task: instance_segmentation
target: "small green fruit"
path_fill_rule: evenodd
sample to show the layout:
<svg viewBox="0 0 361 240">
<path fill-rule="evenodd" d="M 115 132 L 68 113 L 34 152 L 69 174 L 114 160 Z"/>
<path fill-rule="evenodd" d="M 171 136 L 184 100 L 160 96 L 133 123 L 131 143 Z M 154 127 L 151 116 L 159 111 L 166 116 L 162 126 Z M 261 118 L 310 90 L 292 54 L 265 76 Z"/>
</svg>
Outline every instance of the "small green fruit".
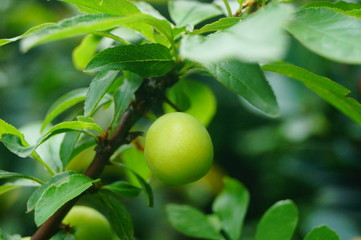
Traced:
<svg viewBox="0 0 361 240">
<path fill-rule="evenodd" d="M 113 239 L 113 235 L 111 227 L 107 219 L 100 213 L 94 209 L 89 207 L 83 206 L 74 206 L 70 211 L 63 220 L 63 223 L 69 225 L 73 229 L 73 233 L 76 240 L 87 240 L 94 239 L 111 240 Z"/>
<path fill-rule="evenodd" d="M 205 127 L 196 119 L 190 115 L 185 113 L 176 112 L 166 114 L 157 119 L 150 127 L 146 135 L 145 144 L 145 155 L 148 164 L 154 175 L 164 182 L 177 185 L 191 183 L 201 178 L 208 172 L 211 167 L 213 159 L 213 147 L 211 139 Z"/>
<path fill-rule="evenodd" d="M 88 166 L 89 166 L 93 159 L 96 153 L 94 149 L 94 147 L 89 147 L 91 148 L 88 148 L 79 153 L 77 156 L 72 159 L 66 167 L 66 170 L 71 170 L 79 172 L 84 172 Z"/>
</svg>

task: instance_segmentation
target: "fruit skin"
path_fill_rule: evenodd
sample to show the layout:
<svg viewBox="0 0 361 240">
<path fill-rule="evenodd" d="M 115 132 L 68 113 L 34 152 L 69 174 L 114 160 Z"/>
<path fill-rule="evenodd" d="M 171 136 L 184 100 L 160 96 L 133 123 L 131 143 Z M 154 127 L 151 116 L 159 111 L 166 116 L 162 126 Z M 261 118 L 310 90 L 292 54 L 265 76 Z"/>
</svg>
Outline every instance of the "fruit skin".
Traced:
<svg viewBox="0 0 361 240">
<path fill-rule="evenodd" d="M 113 233 L 110 224 L 106 218 L 99 212 L 92 208 L 84 206 L 74 206 L 69 212 L 63 220 L 63 223 L 70 226 L 74 235 L 76 240 L 88 240 L 92 239 L 113 240 Z"/>
<path fill-rule="evenodd" d="M 145 144 L 145 155 L 148 164 L 154 175 L 164 182 L 170 184 L 177 185 L 191 183 L 203 177 L 210 170 L 213 160 L 213 147 L 211 139 L 205 127 L 195 118 L 189 114 L 178 112 L 166 114 L 157 119 L 150 127 L 146 135 Z"/>
</svg>

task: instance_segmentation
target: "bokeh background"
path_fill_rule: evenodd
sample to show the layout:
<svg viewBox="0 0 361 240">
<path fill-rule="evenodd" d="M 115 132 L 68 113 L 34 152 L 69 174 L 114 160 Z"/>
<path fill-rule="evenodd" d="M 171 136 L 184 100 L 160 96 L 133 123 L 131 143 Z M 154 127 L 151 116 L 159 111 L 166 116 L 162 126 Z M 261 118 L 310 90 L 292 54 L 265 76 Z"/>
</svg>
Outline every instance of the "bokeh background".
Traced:
<svg viewBox="0 0 361 240">
<path fill-rule="evenodd" d="M 361 236 L 361 127 L 314 94 L 299 82 L 274 74 L 266 74 L 275 92 L 281 111 L 280 117 L 270 118 L 258 112 L 240 98 L 229 91 L 213 79 L 202 76 L 194 76 L 193 79 L 205 83 L 213 90 L 217 103 L 217 110 L 208 128 L 215 147 L 215 165 L 211 172 L 201 181 L 181 187 L 166 186 L 153 179 L 156 206 L 152 209 L 147 208 L 142 197 L 125 202 L 133 218 L 137 237 L 143 240 L 174 240 L 189 239 L 176 232 L 170 225 L 166 218 L 164 208 L 167 203 L 175 203 L 189 204 L 210 214 L 211 204 L 215 196 L 222 188 L 222 177 L 228 175 L 241 181 L 249 190 L 251 199 L 242 240 L 252 239 L 257 222 L 265 211 L 275 202 L 284 199 L 292 199 L 299 206 L 300 220 L 298 229 L 294 239 L 300 239 L 315 226 L 325 224 L 332 228 L 345 240 L 359 240 Z M 32 134 L 43 119 L 49 106 L 61 95 L 72 89 L 88 86 L 92 77 L 74 68 L 71 57 L 72 50 L 80 43 L 81 37 L 50 43 L 33 49 L 25 54 L 20 52 L 18 43 L 9 44 L 0 48 L 0 118 Z M 77 10 L 67 4 L 56 1 L 34 0 L 1 0 L 0 9 L 0 38 L 14 37 L 23 33 L 32 26 L 46 22 L 55 22 L 75 14 Z M 323 58 L 312 53 L 292 39 L 286 59 L 292 63 L 324 76 L 328 77 L 351 90 L 350 96 L 361 101 L 361 67 L 336 63 Z M 8 232 L 29 235 L 36 230 L 32 213 L 26 214 L 26 202 L 33 189 L 23 188 L 0 195 L 0 228 Z M 31 159 L 20 159 L 11 153 L 0 143 L 0 169 L 25 173 L 44 177 L 44 170 Z M 152 4 L 164 15 L 168 17 L 165 1 L 151 0 Z M 119 172 L 108 171 L 108 177 L 114 179 Z"/>
</svg>

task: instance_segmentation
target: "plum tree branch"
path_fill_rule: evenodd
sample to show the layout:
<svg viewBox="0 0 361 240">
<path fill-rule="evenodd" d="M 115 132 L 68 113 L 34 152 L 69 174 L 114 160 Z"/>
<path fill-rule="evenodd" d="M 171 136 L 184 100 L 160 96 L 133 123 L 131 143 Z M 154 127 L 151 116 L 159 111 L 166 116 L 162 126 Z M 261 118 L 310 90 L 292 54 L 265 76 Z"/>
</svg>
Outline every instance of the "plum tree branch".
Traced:
<svg viewBox="0 0 361 240">
<path fill-rule="evenodd" d="M 101 137 L 98 145 L 96 148 L 96 154 L 88 168 L 85 170 L 84 175 L 94 179 L 98 178 L 104 169 L 104 168 L 109 162 L 111 155 L 121 146 L 129 142 L 128 135 L 131 128 L 136 121 L 144 114 L 151 109 L 152 105 L 163 100 L 165 90 L 177 81 L 176 75 L 170 73 L 165 76 L 158 78 L 145 78 L 142 84 L 136 92 L 135 95 L 136 96 L 135 101 L 131 103 L 128 109 L 123 114 L 117 127 L 109 138 L 105 137 Z M 70 210 L 82 196 L 82 194 L 66 203 L 61 207 L 42 225 L 38 229 L 33 235 L 31 239 L 34 240 L 45 240 L 49 239 L 59 231 L 62 220 Z"/>
</svg>

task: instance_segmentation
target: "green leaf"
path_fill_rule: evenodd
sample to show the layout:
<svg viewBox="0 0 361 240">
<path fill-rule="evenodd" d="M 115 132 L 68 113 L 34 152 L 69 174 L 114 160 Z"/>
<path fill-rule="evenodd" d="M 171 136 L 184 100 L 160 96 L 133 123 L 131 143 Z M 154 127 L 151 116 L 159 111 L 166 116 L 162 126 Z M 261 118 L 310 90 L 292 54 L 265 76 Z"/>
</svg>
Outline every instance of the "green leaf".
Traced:
<svg viewBox="0 0 361 240">
<path fill-rule="evenodd" d="M 107 92 L 116 78 L 119 72 L 120 71 L 104 71 L 106 72 L 102 72 L 98 73 L 91 83 L 89 89 L 87 93 L 85 102 L 84 107 L 84 115 L 87 116 L 92 116 L 96 110 L 99 103 L 103 97 Z"/>
<path fill-rule="evenodd" d="M 37 187 L 41 185 L 38 183 L 42 181 L 37 181 L 33 179 L 32 179 L 20 178 L 22 179 L 18 179 L 12 182 L 8 182 L 2 185 L 0 185 L 0 195 L 1 195 L 9 191 L 17 189 L 23 187 Z"/>
<path fill-rule="evenodd" d="M 206 20 L 223 14 L 222 10 L 215 5 L 214 4 L 204 3 L 192 0 L 171 0 L 168 5 L 170 15 L 172 19 L 176 24 L 179 27 L 187 25 L 195 25 Z"/>
<path fill-rule="evenodd" d="M 58 124 L 54 126 L 45 133 L 42 137 L 40 141 L 40 143 L 42 143 L 52 136 L 62 133 L 70 131 L 76 131 L 84 133 L 92 136 L 91 132 L 94 131 L 98 133 L 102 133 L 102 128 L 94 122 L 92 121 L 85 121 L 85 119 L 81 119 L 80 121 L 73 121 L 63 122 Z"/>
<path fill-rule="evenodd" d="M 345 63 L 354 64 L 361 64 L 361 46 L 360 42 L 361 36 L 361 18 L 358 18 L 341 13 L 343 12 L 328 8 L 307 8 L 297 12 L 296 17 L 287 28 L 290 33 L 304 45 L 311 50 L 320 55 L 333 60 Z"/>
<path fill-rule="evenodd" d="M 141 12 L 139 10 L 134 4 L 127 0 L 109 0 L 105 1 L 101 0 L 60 0 L 62 1 L 72 3 L 81 11 L 87 13 L 103 13 L 117 15 L 128 15 Z"/>
<path fill-rule="evenodd" d="M 79 70 L 84 70 L 86 66 L 96 53 L 99 43 L 102 38 L 98 36 L 94 35 L 87 35 L 87 36 L 83 38 L 82 42 L 73 50 L 72 57 L 75 68 Z"/>
<path fill-rule="evenodd" d="M 127 182 L 123 181 L 117 181 L 107 185 L 103 186 L 102 189 L 110 191 L 120 196 L 130 198 L 138 196 L 141 190 L 141 188 L 135 186 Z"/>
<path fill-rule="evenodd" d="M 24 179 L 19 179 L 12 182 L 5 183 L 4 185 L 0 185 L 0 195 L 1 195 L 9 191 L 17 189 L 23 187 L 37 187 L 41 185 L 36 181 L 28 179 L 26 179 L 22 178 Z"/>
<path fill-rule="evenodd" d="M 285 201 L 280 201 L 276 203 L 269 209 L 267 211 L 262 217 L 257 227 L 256 236 L 256 240 L 289 240 L 291 239 L 297 224 L 298 220 L 298 213 L 297 206 L 290 200 L 283 200 Z"/>
<path fill-rule="evenodd" d="M 50 129 L 39 139 L 35 145 L 31 146 L 24 146 L 21 141 L 21 140 L 18 136 L 9 134 L 3 134 L 3 142 L 6 147 L 12 152 L 17 155 L 24 158 L 29 156 L 34 152 L 36 148 L 53 136 L 63 133 L 71 131 L 76 131 L 85 133 L 92 136 L 95 138 L 97 137 L 91 131 L 95 131 L 99 133 L 103 132 L 100 126 L 93 122 L 77 121 L 71 121 L 67 122 L 63 122 L 56 125 Z"/>
<path fill-rule="evenodd" d="M 343 1 L 333 2 L 319 1 L 321 2 L 312 2 L 302 7 L 301 9 L 312 8 L 331 8 L 336 10 L 340 10 L 346 13 L 351 12 L 354 10 L 358 10 L 361 9 L 361 5 L 356 3 L 351 3 Z"/>
<path fill-rule="evenodd" d="M 116 233 L 119 238 L 123 240 L 130 240 L 134 239 L 133 236 L 134 229 L 133 228 L 133 224 L 131 218 L 129 214 L 121 202 L 116 198 L 109 194 L 104 194 L 106 193 L 98 192 L 97 195 L 101 203 L 101 210 L 109 220 L 110 224 L 111 224 L 113 229 Z"/>
<path fill-rule="evenodd" d="M 74 172 L 73 172 L 67 171 L 69 172 L 63 172 L 53 176 L 50 181 L 47 182 L 43 184 L 32 193 L 27 202 L 27 212 L 28 212 L 32 211 L 35 207 L 37 203 L 42 196 L 45 190 L 51 186 L 52 184 L 55 185 L 60 185 L 63 180 L 64 179 L 68 177 L 72 174 L 74 174 Z"/>
<path fill-rule="evenodd" d="M 10 185 L 0 185 L 0 195 L 4 194 L 5 193 L 15 189 L 20 188 L 20 186 Z"/>
<path fill-rule="evenodd" d="M 9 134 L 4 134 L 3 137 L 3 144 L 13 153 L 23 158 L 30 156 L 40 144 L 38 146 L 38 144 L 31 146 L 24 146 L 21 141 L 21 140 L 18 136 Z"/>
<path fill-rule="evenodd" d="M 119 89 L 114 93 L 114 117 L 112 122 L 112 126 L 113 130 L 119 123 L 121 117 L 128 107 L 132 99 L 134 94 L 136 91 L 140 86 L 142 82 L 142 78 L 138 75 L 134 73 L 130 72 L 125 72 L 124 75 L 124 79 L 123 83 Z"/>
<path fill-rule="evenodd" d="M 32 34 L 36 33 L 36 32 L 41 30 L 42 29 L 56 24 L 54 23 L 45 23 L 37 26 L 33 27 L 27 31 L 23 34 L 19 36 L 12 38 L 4 39 L 0 39 L 0 46 L 6 45 L 7 44 L 21 39 L 31 35 Z"/>
<path fill-rule="evenodd" d="M 169 89 L 166 94 L 169 100 L 178 107 L 182 111 L 187 113 L 193 116 L 199 120 L 203 125 L 207 126 L 211 121 L 216 111 L 216 100 L 214 95 L 211 89 L 206 85 L 202 83 L 194 81 L 182 79 Z M 167 113 L 177 111 L 173 107 L 166 103 L 162 105 Z"/>
<path fill-rule="evenodd" d="M 309 233 L 308 233 L 304 239 L 305 240 L 341 240 L 340 238 L 333 230 L 326 226 L 320 226 L 315 228 Z"/>
<path fill-rule="evenodd" d="M 87 88 L 79 88 L 81 89 L 76 89 L 69 92 L 65 94 L 55 101 L 49 109 L 47 113 L 44 121 L 42 125 L 41 130 L 42 130 L 54 119 L 62 113 L 77 104 L 85 100 Z"/>
<path fill-rule="evenodd" d="M 196 238 L 209 239 L 216 240 L 223 239 L 219 232 L 215 228 L 209 221 L 206 215 L 194 208 L 186 205 L 168 204 L 166 208 L 167 215 L 168 219 L 173 227 L 180 232 L 188 236 Z"/>
<path fill-rule="evenodd" d="M 230 236 L 230 239 L 236 240 L 240 239 L 241 232 L 243 224 L 244 218 L 246 214 L 249 202 L 249 195 L 248 191 L 243 184 L 232 178 L 226 177 L 224 180 L 225 187 L 215 200 L 212 206 L 213 212 L 217 214 L 221 222 L 222 227 L 226 233 Z"/>
<path fill-rule="evenodd" d="M 266 7 L 259 10 L 246 19 L 227 29 L 219 31 L 206 37 L 197 35 L 193 36 L 184 37 L 181 42 L 180 51 L 180 55 L 184 58 L 203 63 L 221 61 L 232 58 L 238 59 L 242 61 L 252 62 L 259 61 L 268 61 L 282 58 L 287 50 L 287 38 L 283 30 L 283 26 L 290 20 L 293 10 L 289 5 L 271 4 Z"/>
<path fill-rule="evenodd" d="M 66 168 L 71 160 L 80 153 L 86 149 L 96 145 L 96 139 L 90 137 L 86 135 L 81 135 L 81 133 L 79 132 L 70 132 L 66 133 L 61 144 L 60 149 L 60 158 L 63 164 L 63 167 Z"/>
<path fill-rule="evenodd" d="M 154 198 L 153 193 L 151 186 L 147 183 L 142 176 L 135 171 L 129 167 L 121 163 L 113 162 L 113 164 L 114 164 L 121 167 L 126 169 L 132 173 L 136 178 L 137 180 L 145 191 L 147 198 L 147 204 L 149 207 L 153 207 L 154 202 Z"/>
<path fill-rule="evenodd" d="M 275 96 L 260 67 L 256 64 L 244 63 L 233 60 L 230 60 L 217 63 L 208 63 L 204 65 L 211 74 L 230 90 L 241 96 L 254 106 L 269 116 L 277 116 L 279 113 L 277 102 Z"/>
<path fill-rule="evenodd" d="M 96 71 L 119 70 L 125 70 L 137 73 L 138 74 L 143 77 L 153 77 L 165 75 L 175 64 L 168 48 L 160 44 L 145 44 L 143 45 L 123 45 L 112 48 L 109 48 L 100 52 L 90 61 L 85 70 L 92 72 Z"/>
<path fill-rule="evenodd" d="M 34 177 L 18 173 L 10 172 L 2 170 L 0 170 L 0 179 L 15 178 L 28 179 L 36 182 L 41 184 L 42 182 L 42 181 Z"/>
<path fill-rule="evenodd" d="M 78 196 L 92 186 L 93 182 L 96 181 L 85 176 L 85 175 L 72 172 L 73 173 L 67 174 L 63 174 L 61 178 L 57 178 L 55 183 L 51 180 L 44 190 L 40 195 L 40 197 L 36 203 L 35 208 L 35 222 L 38 227 L 43 223 L 54 213 L 63 205 L 70 200 Z"/>
<path fill-rule="evenodd" d="M 103 31 L 115 28 L 119 25 L 133 29 L 140 32 L 146 36 L 149 40 L 154 41 L 154 35 L 151 28 L 147 28 L 147 26 L 156 29 L 160 34 L 164 35 L 171 44 L 173 44 L 173 34 L 172 29 L 168 21 L 159 19 L 142 13 L 139 13 L 128 16 L 119 16 L 103 14 L 91 14 L 78 16 L 61 21 L 54 25 L 46 27 L 38 31 L 34 34 L 26 38 L 21 41 L 21 48 L 24 52 L 36 46 L 45 43 L 53 41 L 91 33 L 98 31 Z"/>
<path fill-rule="evenodd" d="M 226 18 L 222 18 L 214 22 L 207 24 L 200 29 L 192 31 L 190 34 L 202 34 L 206 33 L 211 32 L 222 30 L 229 28 L 240 22 L 241 19 L 238 17 L 228 17 Z"/>
<path fill-rule="evenodd" d="M 26 146 L 30 146 L 29 145 L 25 140 L 23 133 L 20 132 L 20 131 L 10 124 L 6 122 L 1 119 L 0 120 L 0 140 L 2 140 L 3 135 L 7 134 L 11 134 L 19 137 L 21 141 L 22 145 Z"/>
<path fill-rule="evenodd" d="M 158 10 L 153 7 L 150 3 L 142 1 L 136 1 L 132 3 L 142 12 L 142 13 L 147 14 L 154 17 L 158 19 L 165 20 L 167 19 L 162 15 L 161 14 Z"/>
<path fill-rule="evenodd" d="M 19 147 L 21 148 L 25 148 L 29 147 L 29 143 L 27 143 L 24 137 L 23 133 L 22 133 L 17 129 L 13 126 L 0 119 L 0 139 L 9 150 L 13 152 L 13 151 L 18 152 L 15 150 Z M 41 157 L 35 152 L 31 152 L 31 156 L 46 168 L 49 173 L 53 175 L 55 173 L 54 172 L 50 166 L 45 162 L 41 159 Z M 9 137 L 11 142 L 15 136 L 15 141 L 17 142 L 15 145 L 15 149 L 11 148 L 13 147 L 11 145 L 9 149 L 7 143 Z M 5 141 L 4 139 L 5 136 Z"/>
<path fill-rule="evenodd" d="M 275 72 L 300 81 L 322 98 L 338 109 L 342 112 L 347 116 L 359 124 L 361 124 L 361 104 L 354 99 L 347 96 L 351 91 L 333 81 L 325 77 L 317 75 L 307 70 L 297 66 L 284 62 L 277 62 L 272 64 L 264 65 L 261 69 L 268 71 Z"/>
</svg>

